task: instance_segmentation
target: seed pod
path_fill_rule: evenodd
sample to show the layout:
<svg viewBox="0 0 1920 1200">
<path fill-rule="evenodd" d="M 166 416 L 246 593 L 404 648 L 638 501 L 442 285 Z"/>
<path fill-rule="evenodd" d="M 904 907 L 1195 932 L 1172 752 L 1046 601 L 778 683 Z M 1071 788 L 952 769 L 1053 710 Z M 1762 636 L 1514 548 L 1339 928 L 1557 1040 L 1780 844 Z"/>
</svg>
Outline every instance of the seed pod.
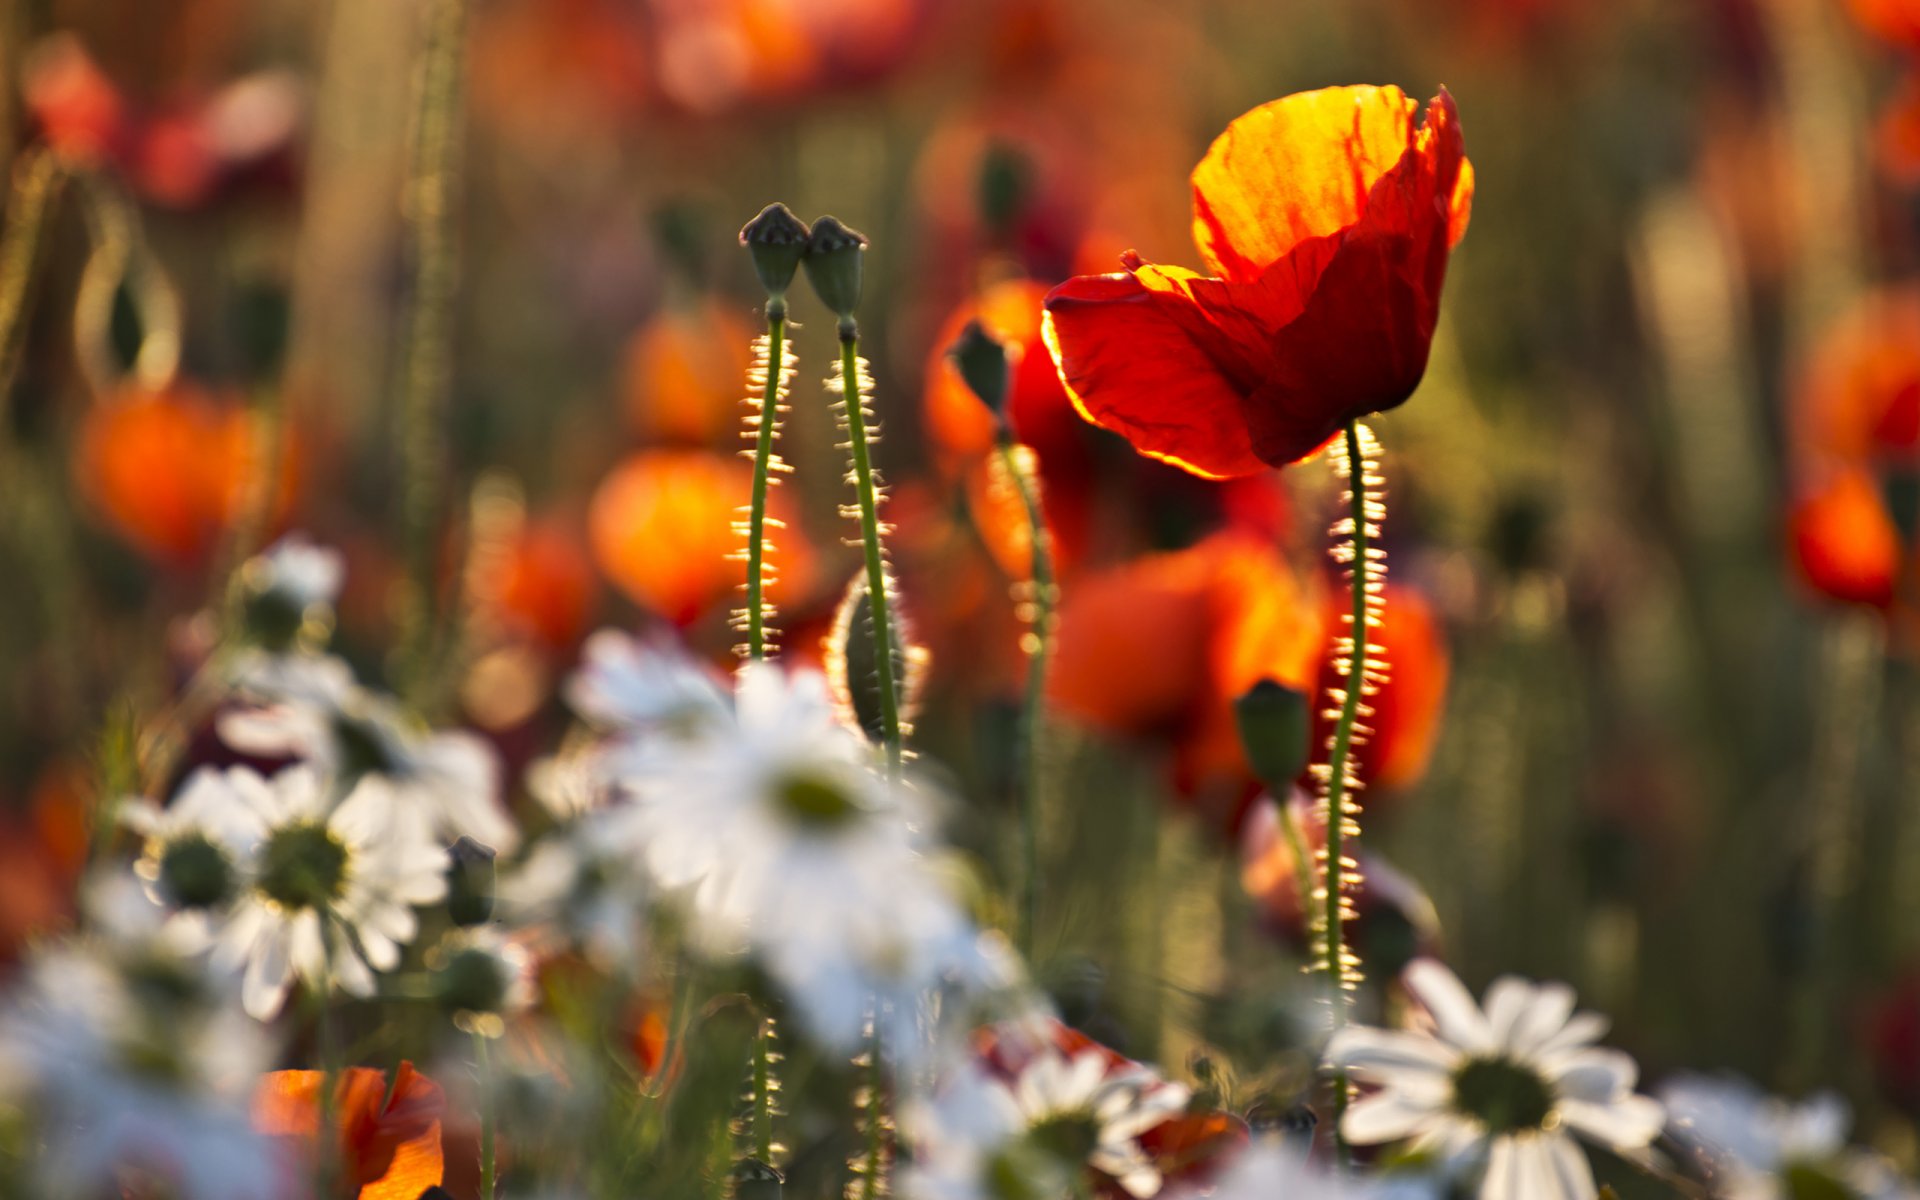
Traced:
<svg viewBox="0 0 1920 1200">
<path fill-rule="evenodd" d="M 771 300 L 783 298 L 809 246 L 809 227 L 795 216 L 784 204 L 777 202 L 769 205 L 740 231 L 740 243 L 750 251 L 758 277 Z"/>
<path fill-rule="evenodd" d="M 813 223 L 806 247 L 804 262 L 809 280 L 816 294 L 827 308 L 841 318 L 843 332 L 848 330 L 862 295 L 863 261 L 868 239 L 831 216 L 823 216 Z"/>
</svg>

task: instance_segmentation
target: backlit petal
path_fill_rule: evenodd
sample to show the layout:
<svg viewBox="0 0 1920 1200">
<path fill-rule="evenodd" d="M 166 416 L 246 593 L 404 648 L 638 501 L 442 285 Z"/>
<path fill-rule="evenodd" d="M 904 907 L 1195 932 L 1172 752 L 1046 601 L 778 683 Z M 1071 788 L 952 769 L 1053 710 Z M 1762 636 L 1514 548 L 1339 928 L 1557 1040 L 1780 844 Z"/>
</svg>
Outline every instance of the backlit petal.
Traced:
<svg viewBox="0 0 1920 1200">
<path fill-rule="evenodd" d="M 1130 274 L 1076 277 L 1050 293 L 1042 332 L 1072 402 L 1088 421 L 1126 436 L 1138 451 L 1212 478 L 1254 474 L 1266 466 L 1253 452 L 1238 388 L 1223 371 L 1217 355 L 1196 342 L 1193 330 L 1205 318 L 1196 311 L 1186 323 L 1172 315 L 1181 301 L 1153 291 Z"/>
</svg>

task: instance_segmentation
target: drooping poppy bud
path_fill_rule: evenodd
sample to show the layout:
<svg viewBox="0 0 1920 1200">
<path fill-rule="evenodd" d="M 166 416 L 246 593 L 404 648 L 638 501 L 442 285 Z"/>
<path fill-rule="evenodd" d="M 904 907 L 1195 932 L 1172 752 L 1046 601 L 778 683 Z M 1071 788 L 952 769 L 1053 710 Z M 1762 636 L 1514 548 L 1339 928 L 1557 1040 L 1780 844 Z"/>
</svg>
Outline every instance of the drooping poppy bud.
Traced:
<svg viewBox="0 0 1920 1200">
<path fill-rule="evenodd" d="M 831 216 L 823 216 L 814 222 L 806 246 L 804 262 L 809 280 L 819 300 L 840 318 L 843 337 L 850 336 L 853 328 L 853 315 L 861 300 L 864 254 L 869 239 Z"/>
<path fill-rule="evenodd" d="M 743 227 L 739 236 L 741 244 L 749 250 L 757 274 L 770 299 L 784 311 L 784 296 L 809 246 L 810 228 L 782 203 L 776 202 L 765 207 L 756 218 Z"/>
<path fill-rule="evenodd" d="M 485 924 L 492 916 L 495 894 L 496 850 L 463 834 L 449 849 L 450 864 L 447 874 L 447 904 L 450 918 L 457 926 L 470 927 Z"/>
<path fill-rule="evenodd" d="M 1007 405 L 1010 377 L 1010 367 L 1006 346 L 985 329 L 977 319 L 969 322 L 945 353 L 967 386 L 989 410 L 1004 429 L 1008 416 Z"/>
<path fill-rule="evenodd" d="M 1267 677 L 1239 696 L 1234 703 L 1235 718 L 1244 752 L 1256 778 L 1278 795 L 1284 794 L 1287 785 L 1306 768 L 1311 753 L 1310 736 L 1312 718 L 1306 694 Z"/>
</svg>

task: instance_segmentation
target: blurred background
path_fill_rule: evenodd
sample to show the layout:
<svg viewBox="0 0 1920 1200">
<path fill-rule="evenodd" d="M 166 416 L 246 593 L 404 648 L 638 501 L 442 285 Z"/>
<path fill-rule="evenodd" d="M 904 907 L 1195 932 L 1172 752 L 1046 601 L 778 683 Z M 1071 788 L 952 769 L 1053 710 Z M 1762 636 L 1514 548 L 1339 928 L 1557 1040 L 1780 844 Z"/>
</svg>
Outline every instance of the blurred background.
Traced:
<svg viewBox="0 0 1920 1200">
<path fill-rule="evenodd" d="M 1786 1092 L 1840 1086 L 1881 1145 L 1914 1153 L 1920 1091 L 1920 115 L 1920 8 L 1893 0 L 729 0 L 475 0 L 443 26 L 426 0 L 9 0 L 0 13 L 0 166 L 14 177 L 0 268 L 0 684 L 0 950 L 66 922 L 99 797 L 142 784 L 133 754 L 218 638 L 232 566 L 280 532 L 299 528 L 347 555 L 337 647 L 370 674 L 400 680 L 410 553 L 438 566 L 440 652 L 415 701 L 489 734 L 517 774 L 568 727 L 556 689 L 594 627 L 672 628 L 718 663 L 731 657 L 742 398 L 762 301 L 735 230 L 770 200 L 839 217 L 871 237 L 863 317 L 904 608 L 927 652 L 919 747 L 962 795 L 950 823 L 990 883 L 1010 860 L 1014 728 L 1024 667 L 1012 591 L 1027 570 L 1022 511 L 991 466 L 992 427 L 942 357 L 972 315 L 1026 352 L 1013 385 L 1017 431 L 1038 453 L 1063 586 L 1046 755 L 1046 891 L 1036 968 L 1072 1019 L 1131 1053 L 1170 1061 L 1258 1036 L 1300 953 L 1290 869 L 1232 732 L 1231 698 L 1264 676 L 1316 687 L 1334 601 L 1323 547 L 1337 492 L 1325 462 L 1219 485 L 1148 462 L 1071 413 L 1037 338 L 1040 297 L 1069 273 L 1115 270 L 1121 251 L 1193 266 L 1186 173 L 1233 116 L 1288 91 L 1359 81 L 1455 94 L 1478 182 L 1471 230 L 1455 254 L 1430 371 L 1413 401 L 1372 423 L 1387 449 L 1390 682 L 1364 760 L 1368 883 L 1358 936 L 1377 976 L 1420 948 L 1445 955 L 1475 987 L 1504 970 L 1573 981 L 1654 1077 L 1677 1065 L 1733 1068 Z M 782 641 L 790 658 L 815 660 L 854 568 L 832 418 L 821 385 L 834 353 L 832 318 L 797 294 L 799 370 L 781 450 L 797 471 L 777 492 Z M 425 548 L 408 545 L 410 485 L 426 480 Z M 451 89 L 425 85 L 437 60 L 464 68 Z M 445 397 L 424 427 L 408 396 Z"/>
</svg>

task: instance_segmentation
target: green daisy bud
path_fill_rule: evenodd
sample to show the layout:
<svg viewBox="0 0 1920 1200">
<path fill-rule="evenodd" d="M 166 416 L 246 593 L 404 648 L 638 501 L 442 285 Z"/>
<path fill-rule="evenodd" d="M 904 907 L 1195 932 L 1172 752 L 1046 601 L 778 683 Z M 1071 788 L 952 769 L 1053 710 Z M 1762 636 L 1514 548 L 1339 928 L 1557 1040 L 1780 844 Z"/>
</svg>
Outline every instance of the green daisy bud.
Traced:
<svg viewBox="0 0 1920 1200">
<path fill-rule="evenodd" d="M 853 315 L 859 304 L 862 292 L 862 265 L 868 239 L 831 216 L 823 216 L 814 222 L 807 242 L 804 263 L 810 283 L 820 300 L 841 319 L 842 337 L 850 337 L 853 329 Z"/>
<path fill-rule="evenodd" d="M 433 992 L 436 1002 L 449 1012 L 497 1013 L 504 1009 L 512 981 L 506 964 L 497 956 L 482 949 L 469 947 L 453 952 L 432 974 Z"/>
<path fill-rule="evenodd" d="M 784 296 L 808 248 L 810 230 L 807 224 L 798 219 L 784 204 L 777 202 L 769 205 L 740 231 L 740 243 L 749 250 L 757 274 L 770 300 L 783 304 Z"/>
<path fill-rule="evenodd" d="M 1010 376 L 1010 366 L 1004 344 L 987 331 L 977 319 L 969 322 L 957 339 L 947 349 L 946 355 L 964 382 L 1004 427 L 1008 417 L 1007 404 Z"/>
</svg>

